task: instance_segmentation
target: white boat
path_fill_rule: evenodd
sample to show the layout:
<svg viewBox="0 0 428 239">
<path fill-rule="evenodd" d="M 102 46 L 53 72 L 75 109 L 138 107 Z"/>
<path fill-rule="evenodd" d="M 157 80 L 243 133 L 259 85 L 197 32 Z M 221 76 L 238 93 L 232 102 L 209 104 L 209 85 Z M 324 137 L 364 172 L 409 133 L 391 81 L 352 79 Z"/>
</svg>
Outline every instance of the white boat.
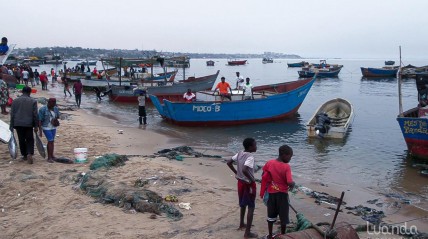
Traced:
<svg viewBox="0 0 428 239">
<path fill-rule="evenodd" d="M 308 122 L 306 126 L 308 137 L 313 137 L 330 138 L 337 139 L 344 138 L 352 122 L 354 116 L 353 105 L 348 101 L 344 99 L 340 98 L 336 98 L 328 101 L 323 104 L 319 107 L 311 118 Z"/>
</svg>

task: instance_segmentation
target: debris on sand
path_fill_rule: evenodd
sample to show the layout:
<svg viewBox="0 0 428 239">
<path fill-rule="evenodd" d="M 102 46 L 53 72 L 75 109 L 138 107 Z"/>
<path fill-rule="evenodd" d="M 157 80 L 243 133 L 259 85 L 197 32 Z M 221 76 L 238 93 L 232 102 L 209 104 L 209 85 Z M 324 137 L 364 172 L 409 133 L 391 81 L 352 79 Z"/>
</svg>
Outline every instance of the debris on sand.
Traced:
<svg viewBox="0 0 428 239">
<path fill-rule="evenodd" d="M 382 220 L 385 216 L 384 212 L 382 211 L 381 211 L 360 205 L 353 207 L 345 207 L 346 210 L 349 210 L 348 214 L 352 214 L 358 216 L 359 216 L 364 220 L 370 222 L 371 224 L 378 225 L 382 222 Z"/>
</svg>

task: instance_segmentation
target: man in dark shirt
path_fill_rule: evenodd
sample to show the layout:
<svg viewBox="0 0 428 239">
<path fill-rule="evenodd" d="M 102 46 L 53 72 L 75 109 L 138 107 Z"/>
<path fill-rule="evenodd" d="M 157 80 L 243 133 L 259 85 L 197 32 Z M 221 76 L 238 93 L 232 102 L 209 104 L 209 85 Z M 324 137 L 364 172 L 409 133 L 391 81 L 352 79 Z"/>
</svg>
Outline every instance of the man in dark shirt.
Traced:
<svg viewBox="0 0 428 239">
<path fill-rule="evenodd" d="M 23 95 L 14 100 L 11 107 L 10 116 L 11 114 L 10 123 L 10 130 L 16 129 L 18 137 L 20 151 L 22 155 L 24 160 L 27 160 L 29 164 L 33 164 L 34 144 L 33 129 L 36 134 L 38 131 L 38 114 L 37 103 L 34 99 L 30 97 L 31 91 L 31 87 L 25 86 L 22 91 Z"/>
<path fill-rule="evenodd" d="M 81 100 L 81 98 L 83 86 L 80 80 L 78 80 L 78 81 L 74 83 L 73 88 L 73 92 L 75 96 L 76 103 L 78 107 L 79 108 L 80 108 Z"/>
</svg>

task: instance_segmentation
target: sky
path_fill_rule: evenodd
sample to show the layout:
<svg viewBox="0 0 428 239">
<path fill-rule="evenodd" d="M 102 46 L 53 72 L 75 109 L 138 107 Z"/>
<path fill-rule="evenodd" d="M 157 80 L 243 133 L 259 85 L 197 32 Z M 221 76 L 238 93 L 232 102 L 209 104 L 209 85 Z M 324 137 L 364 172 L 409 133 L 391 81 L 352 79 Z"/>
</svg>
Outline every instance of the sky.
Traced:
<svg viewBox="0 0 428 239">
<path fill-rule="evenodd" d="M 62 46 L 109 49 L 130 49 L 201 53 L 253 53 L 274 52 L 299 55 L 303 57 L 373 58 L 397 58 L 399 45 L 402 47 L 402 54 L 407 58 L 428 59 L 428 0 L 266 0 L 262 1 L 248 0 L 161 0 L 154 1 L 135 0 L 15 0 L 2 2 L 2 35 L 7 37 L 10 44 L 17 44 L 17 48 Z"/>
</svg>

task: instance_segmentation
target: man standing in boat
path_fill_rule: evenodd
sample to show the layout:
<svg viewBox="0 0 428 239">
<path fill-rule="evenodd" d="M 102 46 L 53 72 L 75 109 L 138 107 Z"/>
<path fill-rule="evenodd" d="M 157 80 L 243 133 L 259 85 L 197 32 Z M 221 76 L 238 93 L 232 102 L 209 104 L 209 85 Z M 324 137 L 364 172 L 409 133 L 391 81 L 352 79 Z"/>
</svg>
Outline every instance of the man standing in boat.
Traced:
<svg viewBox="0 0 428 239">
<path fill-rule="evenodd" d="M 236 72 L 236 77 L 237 75 L 236 82 L 236 89 L 241 90 L 243 89 L 244 85 L 244 77 L 240 75 L 240 72 Z"/>
<path fill-rule="evenodd" d="M 227 98 L 231 101 L 232 100 L 231 98 L 232 90 L 229 84 L 230 83 L 225 82 L 225 77 L 221 77 L 221 82 L 218 83 L 215 89 L 215 91 L 219 90 L 219 93 L 221 97 L 222 102 L 225 96 Z M 229 92 L 228 90 L 230 90 L 230 94 Z"/>
<path fill-rule="evenodd" d="M 250 83 L 250 79 L 248 76 L 246 79 L 246 82 L 244 86 L 243 87 L 244 95 L 244 99 L 247 100 L 254 99 L 253 92 L 252 87 L 253 89 L 253 85 Z"/>
</svg>

